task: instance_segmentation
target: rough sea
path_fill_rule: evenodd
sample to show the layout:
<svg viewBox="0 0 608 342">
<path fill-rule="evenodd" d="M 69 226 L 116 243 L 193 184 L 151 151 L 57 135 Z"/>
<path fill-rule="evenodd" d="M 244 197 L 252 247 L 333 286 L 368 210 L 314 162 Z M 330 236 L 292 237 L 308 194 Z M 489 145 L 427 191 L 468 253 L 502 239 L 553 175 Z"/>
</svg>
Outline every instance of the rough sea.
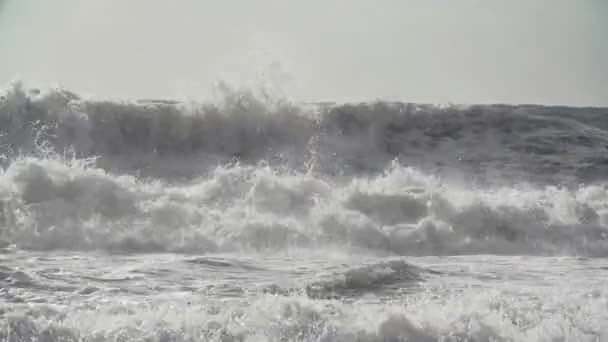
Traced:
<svg viewBox="0 0 608 342">
<path fill-rule="evenodd" d="M 14 83 L 0 94 L 0 341 L 18 342 L 187 341 L 608 341 L 608 109 L 509 105 L 440 105 L 385 102 L 301 104 L 240 90 L 223 89 L 217 100 L 206 102 L 143 101 L 90 99 L 61 89 L 35 90 Z"/>
</svg>

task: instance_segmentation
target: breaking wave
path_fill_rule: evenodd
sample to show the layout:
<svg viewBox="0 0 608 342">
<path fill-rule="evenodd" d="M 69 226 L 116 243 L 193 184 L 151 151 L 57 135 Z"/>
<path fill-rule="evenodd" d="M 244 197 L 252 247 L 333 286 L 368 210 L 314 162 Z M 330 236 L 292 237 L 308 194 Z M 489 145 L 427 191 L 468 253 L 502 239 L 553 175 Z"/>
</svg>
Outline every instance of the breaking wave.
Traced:
<svg viewBox="0 0 608 342">
<path fill-rule="evenodd" d="M 392 103 L 307 106 L 257 97 L 251 92 L 226 90 L 221 103 L 191 104 L 156 101 L 118 102 L 82 99 L 64 90 L 32 91 L 15 84 L 2 97 L 0 107 L 0 149 L 2 169 L 0 173 L 0 248 L 99 250 L 119 252 L 168 252 L 193 253 L 247 251 L 270 253 L 295 248 L 338 248 L 390 255 L 467 254 L 572 254 L 608 256 L 608 188 L 604 182 L 608 166 L 608 113 L 607 109 L 527 106 L 438 106 Z"/>
</svg>

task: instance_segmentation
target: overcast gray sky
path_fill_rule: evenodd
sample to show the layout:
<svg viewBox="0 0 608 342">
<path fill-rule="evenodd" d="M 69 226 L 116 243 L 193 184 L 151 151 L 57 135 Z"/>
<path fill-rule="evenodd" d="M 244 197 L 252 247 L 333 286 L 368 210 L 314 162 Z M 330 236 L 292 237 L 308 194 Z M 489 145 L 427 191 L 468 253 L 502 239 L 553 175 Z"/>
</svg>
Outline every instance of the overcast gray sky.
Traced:
<svg viewBox="0 0 608 342">
<path fill-rule="evenodd" d="M 587 105 L 608 105 L 608 0 L 231 0 L 4 0 L 0 0 L 0 82 L 5 84 L 16 78 L 39 84 L 59 83 L 75 92 L 114 97 L 203 97 L 215 81 L 222 80 L 245 85 L 269 82 L 282 89 L 287 96 L 303 101 L 396 99 L 408 101 L 473 103 L 494 102 Z"/>
</svg>

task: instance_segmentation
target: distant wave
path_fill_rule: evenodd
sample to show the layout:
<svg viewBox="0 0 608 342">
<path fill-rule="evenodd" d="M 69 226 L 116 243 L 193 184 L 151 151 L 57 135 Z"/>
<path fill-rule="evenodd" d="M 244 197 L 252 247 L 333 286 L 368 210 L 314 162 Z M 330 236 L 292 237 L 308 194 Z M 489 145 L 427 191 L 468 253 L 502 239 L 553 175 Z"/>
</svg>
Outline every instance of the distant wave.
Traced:
<svg viewBox="0 0 608 342">
<path fill-rule="evenodd" d="M 200 254 L 221 251 L 275 252 L 295 248 L 344 248 L 380 254 L 410 255 L 473 254 L 570 254 L 608 256 L 608 188 L 606 184 L 608 133 L 607 109 L 495 105 L 491 106 L 447 107 L 381 102 L 370 104 L 305 107 L 279 101 L 262 101 L 248 93 L 228 93 L 221 104 L 127 103 L 82 100 L 67 91 L 30 92 L 16 85 L 1 98 L 0 117 L 2 168 L 0 176 L 0 248 L 103 250 L 119 252 L 171 252 Z M 446 176 L 461 174 L 465 179 Z"/>
</svg>

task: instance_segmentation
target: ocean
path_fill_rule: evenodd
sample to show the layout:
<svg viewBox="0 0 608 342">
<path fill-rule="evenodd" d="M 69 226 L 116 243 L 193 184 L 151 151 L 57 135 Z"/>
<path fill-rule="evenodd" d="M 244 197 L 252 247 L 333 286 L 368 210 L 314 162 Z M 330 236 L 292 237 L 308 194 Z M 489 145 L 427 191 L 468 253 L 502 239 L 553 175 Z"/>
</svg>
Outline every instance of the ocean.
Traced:
<svg viewBox="0 0 608 342">
<path fill-rule="evenodd" d="M 578 108 L 531 105 L 440 105 L 378 101 L 363 103 L 299 103 L 243 90 L 225 89 L 215 101 L 108 100 L 87 98 L 63 89 L 36 90 L 13 84 L 0 97 L 0 341 L 360 341 L 608 341 L 608 108 Z"/>
</svg>

